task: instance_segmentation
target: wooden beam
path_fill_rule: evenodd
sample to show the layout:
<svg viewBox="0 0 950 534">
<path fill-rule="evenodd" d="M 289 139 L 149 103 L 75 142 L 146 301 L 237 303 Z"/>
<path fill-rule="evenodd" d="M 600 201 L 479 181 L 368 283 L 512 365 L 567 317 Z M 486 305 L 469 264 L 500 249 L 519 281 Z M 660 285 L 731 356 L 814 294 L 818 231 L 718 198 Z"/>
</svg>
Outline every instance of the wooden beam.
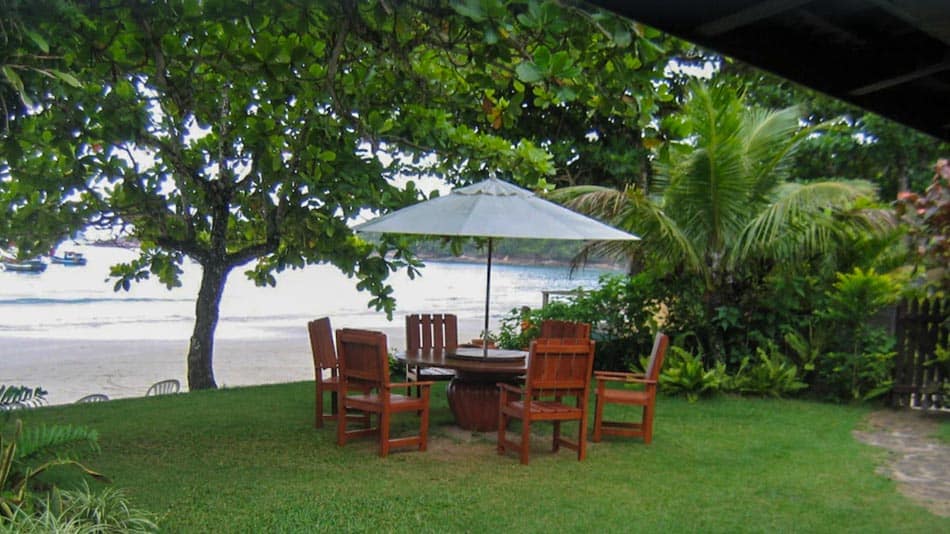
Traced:
<svg viewBox="0 0 950 534">
<path fill-rule="evenodd" d="M 723 34 L 735 29 L 798 7 L 811 2 L 813 0 L 765 0 L 753 3 L 748 7 L 731 14 L 708 22 L 697 27 L 696 31 L 701 35 L 712 36 Z"/>
<path fill-rule="evenodd" d="M 880 80 L 870 84 L 850 90 L 849 94 L 855 96 L 863 96 L 908 82 L 937 73 L 950 70 L 950 59 L 946 59 L 941 62 L 919 68 L 903 74 Z"/>
</svg>

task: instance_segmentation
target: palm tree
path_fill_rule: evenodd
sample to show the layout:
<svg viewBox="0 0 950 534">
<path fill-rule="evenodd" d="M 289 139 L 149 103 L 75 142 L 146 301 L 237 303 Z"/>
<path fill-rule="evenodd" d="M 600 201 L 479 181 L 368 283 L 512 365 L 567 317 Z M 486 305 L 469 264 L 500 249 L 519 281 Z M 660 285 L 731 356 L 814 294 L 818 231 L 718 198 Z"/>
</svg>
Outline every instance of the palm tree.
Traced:
<svg viewBox="0 0 950 534">
<path fill-rule="evenodd" d="M 656 166 L 657 180 L 650 192 L 630 186 L 622 190 L 593 186 L 577 186 L 557 191 L 552 196 L 575 209 L 606 220 L 643 238 L 639 243 L 594 243 L 581 252 L 580 260 L 594 253 L 630 263 L 633 272 L 648 264 L 669 272 L 685 272 L 701 278 L 705 285 L 706 319 L 724 302 L 727 286 L 773 268 L 799 265 L 802 259 L 830 254 L 856 231 L 883 230 L 892 224 L 881 209 L 870 208 L 876 196 L 874 185 L 864 181 L 791 183 L 791 159 L 801 141 L 816 130 L 799 126 L 799 109 L 761 110 L 745 106 L 742 99 L 726 86 L 710 87 L 695 83 L 682 113 L 691 136 L 669 146 L 669 152 Z"/>
</svg>

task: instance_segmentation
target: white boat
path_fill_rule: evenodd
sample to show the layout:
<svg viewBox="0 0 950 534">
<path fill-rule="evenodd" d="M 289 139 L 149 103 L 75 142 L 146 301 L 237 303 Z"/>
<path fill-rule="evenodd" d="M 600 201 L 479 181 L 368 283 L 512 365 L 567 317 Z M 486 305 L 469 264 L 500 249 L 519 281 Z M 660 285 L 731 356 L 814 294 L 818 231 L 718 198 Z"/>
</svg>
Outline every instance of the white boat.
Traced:
<svg viewBox="0 0 950 534">
<path fill-rule="evenodd" d="M 17 261 L 17 260 L 6 259 L 0 263 L 5 271 L 12 272 L 24 272 L 37 273 L 45 271 L 47 264 L 42 261 L 37 259 Z"/>
</svg>

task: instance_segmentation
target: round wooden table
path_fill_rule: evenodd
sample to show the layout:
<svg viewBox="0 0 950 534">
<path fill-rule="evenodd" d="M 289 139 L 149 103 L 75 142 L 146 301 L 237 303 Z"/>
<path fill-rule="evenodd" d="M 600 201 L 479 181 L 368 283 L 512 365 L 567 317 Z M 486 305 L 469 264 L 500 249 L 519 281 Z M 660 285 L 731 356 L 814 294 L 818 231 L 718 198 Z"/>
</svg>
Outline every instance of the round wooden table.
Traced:
<svg viewBox="0 0 950 534">
<path fill-rule="evenodd" d="M 448 403 L 458 426 L 464 429 L 482 432 L 497 429 L 499 393 L 497 382 L 515 382 L 518 377 L 525 374 L 527 352 L 507 350 L 489 349 L 485 358 L 482 348 L 458 348 L 446 350 L 416 350 L 396 354 L 396 359 L 411 366 L 450 368 L 455 370 L 455 376 L 447 386 L 446 391 Z"/>
</svg>

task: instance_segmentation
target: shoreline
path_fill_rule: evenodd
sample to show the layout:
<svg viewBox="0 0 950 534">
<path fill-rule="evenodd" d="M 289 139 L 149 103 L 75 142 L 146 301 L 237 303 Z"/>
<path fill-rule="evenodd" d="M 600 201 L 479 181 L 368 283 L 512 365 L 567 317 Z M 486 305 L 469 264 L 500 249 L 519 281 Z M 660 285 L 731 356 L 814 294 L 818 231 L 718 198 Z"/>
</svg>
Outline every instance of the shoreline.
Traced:
<svg viewBox="0 0 950 534">
<path fill-rule="evenodd" d="M 569 261 L 520 256 L 493 256 L 492 260 L 493 264 L 524 266 L 572 267 L 573 263 Z M 475 256 L 464 254 L 459 256 L 447 255 L 435 255 L 421 254 L 416 256 L 425 262 L 430 261 L 434 262 L 474 264 L 483 265 L 487 262 L 484 256 Z M 85 246 L 104 247 L 116 247 L 134 251 L 140 247 L 137 242 L 118 238 L 111 240 L 103 240 L 91 241 Z M 584 269 L 588 268 L 621 273 L 625 271 L 623 266 L 612 262 L 595 261 L 580 265 L 578 269 Z"/>
<path fill-rule="evenodd" d="M 49 339 L 11 336 L 0 338 L 0 354 L 4 355 L 0 383 L 17 386 L 40 387 L 48 391 L 47 405 L 69 404 L 88 394 L 103 393 L 111 399 L 143 397 L 150 385 L 161 380 L 176 378 L 187 392 L 187 363 L 188 339 L 141 340 Z M 314 370 L 306 324 L 298 329 L 283 329 L 278 337 L 254 338 L 224 338 L 215 340 L 213 362 L 216 383 L 221 388 L 314 380 Z M 403 325 L 370 329 L 386 333 L 390 352 L 402 350 L 405 345 L 405 333 Z M 460 343 L 476 336 L 481 330 L 480 321 L 459 319 Z M 334 329 L 349 326 L 333 323 Z"/>
</svg>

